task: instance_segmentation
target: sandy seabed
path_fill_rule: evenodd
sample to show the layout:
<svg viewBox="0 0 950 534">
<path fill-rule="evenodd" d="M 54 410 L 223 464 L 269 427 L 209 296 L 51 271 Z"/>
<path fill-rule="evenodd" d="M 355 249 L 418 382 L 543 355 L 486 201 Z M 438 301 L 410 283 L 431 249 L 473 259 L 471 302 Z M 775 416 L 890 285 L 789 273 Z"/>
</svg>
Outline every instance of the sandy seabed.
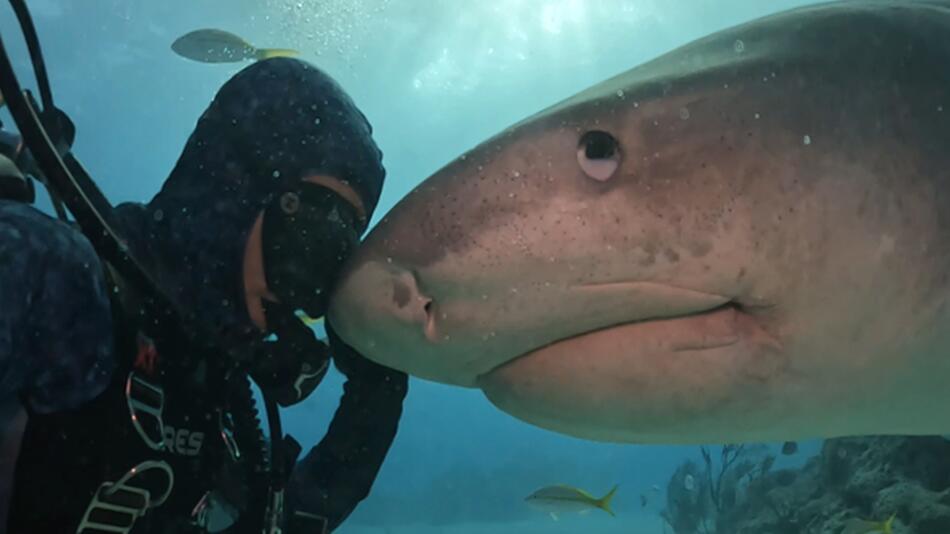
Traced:
<svg viewBox="0 0 950 534">
<path fill-rule="evenodd" d="M 593 516 L 561 517 L 557 522 L 546 516 L 537 520 L 505 523 L 474 523 L 439 525 L 427 525 L 423 524 L 386 527 L 357 525 L 344 525 L 335 532 L 339 534 L 664 534 L 662 519 L 655 515 L 650 516 L 646 515 L 628 516 L 619 515 L 615 517 L 598 518 Z"/>
</svg>

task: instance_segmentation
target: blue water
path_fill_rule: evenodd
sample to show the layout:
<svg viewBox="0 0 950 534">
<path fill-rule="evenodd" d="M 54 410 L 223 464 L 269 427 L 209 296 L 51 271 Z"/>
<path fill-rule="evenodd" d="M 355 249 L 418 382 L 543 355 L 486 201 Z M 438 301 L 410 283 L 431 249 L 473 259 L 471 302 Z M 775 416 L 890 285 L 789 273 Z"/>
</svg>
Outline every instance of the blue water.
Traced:
<svg viewBox="0 0 950 534">
<path fill-rule="evenodd" d="M 811 2 L 788 0 L 478 0 L 165 0 L 160 2 L 36 0 L 30 2 L 41 37 L 58 105 L 72 115 L 78 130 L 75 150 L 112 202 L 148 200 L 160 187 L 196 121 L 218 87 L 242 66 L 197 64 L 174 55 L 168 47 L 177 36 L 199 27 L 217 27 L 238 33 L 257 46 L 294 48 L 335 77 L 349 92 L 373 124 L 389 176 L 375 221 L 422 179 L 465 150 L 508 125 L 583 88 L 705 34 L 764 14 Z M 340 532 L 403 532 L 401 525 L 430 523 L 435 526 L 409 528 L 411 532 L 601 532 L 662 532 L 657 515 L 663 500 L 650 486 L 665 488 L 673 469 L 686 458 L 699 459 L 697 448 L 597 444 L 573 439 L 531 427 L 493 409 L 480 393 L 412 380 L 400 432 L 372 493 Z M 601 495 L 619 482 L 616 519 L 595 514 L 557 521 L 525 507 L 523 498 L 538 487 L 561 482 L 577 485 Z M 307 448 L 320 439 L 336 406 L 341 380 L 334 373 L 309 400 L 288 412 L 285 426 Z M 6 5 L 0 13 L 3 37 L 25 79 L 29 73 L 27 58 Z M 816 450 L 817 443 L 806 443 L 796 457 L 780 457 L 776 466 L 799 462 Z M 651 497 L 646 507 L 640 507 L 641 492 Z"/>
</svg>

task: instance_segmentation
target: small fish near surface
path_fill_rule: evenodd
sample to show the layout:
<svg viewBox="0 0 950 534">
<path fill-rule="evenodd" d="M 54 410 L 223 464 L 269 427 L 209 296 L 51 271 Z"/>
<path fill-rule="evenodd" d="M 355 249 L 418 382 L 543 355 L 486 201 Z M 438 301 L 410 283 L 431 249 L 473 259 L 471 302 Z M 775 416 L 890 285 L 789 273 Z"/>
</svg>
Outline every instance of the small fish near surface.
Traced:
<svg viewBox="0 0 950 534">
<path fill-rule="evenodd" d="M 554 485 L 541 488 L 524 499 L 533 507 L 547 511 L 553 520 L 558 520 L 558 513 L 587 513 L 594 509 L 600 509 L 614 516 L 614 511 L 609 507 L 618 487 L 616 484 L 604 497 L 598 498 L 581 489 L 566 485 Z"/>
<path fill-rule="evenodd" d="M 174 41 L 171 48 L 175 53 L 185 58 L 204 63 L 231 63 L 252 60 L 261 60 L 276 57 L 295 57 L 300 53 L 292 49 L 270 48 L 258 48 L 233 33 L 216 29 L 200 29 L 185 34 Z"/>
<path fill-rule="evenodd" d="M 890 516 L 886 521 L 872 521 L 858 518 L 854 518 L 846 522 L 841 534 L 870 534 L 874 533 L 893 534 L 892 525 L 897 513 Z"/>
</svg>

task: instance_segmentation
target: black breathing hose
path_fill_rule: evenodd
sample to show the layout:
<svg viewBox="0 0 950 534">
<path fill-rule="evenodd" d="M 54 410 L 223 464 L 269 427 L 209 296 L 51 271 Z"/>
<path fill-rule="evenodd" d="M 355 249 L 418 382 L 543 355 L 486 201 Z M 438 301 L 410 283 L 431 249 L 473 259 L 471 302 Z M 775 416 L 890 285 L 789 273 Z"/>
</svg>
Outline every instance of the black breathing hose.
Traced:
<svg viewBox="0 0 950 534">
<path fill-rule="evenodd" d="M 45 63 L 33 21 L 24 0 L 10 0 L 11 6 L 15 13 L 28 48 L 37 82 L 44 110 L 50 110 L 54 108 L 52 95 Z"/>
</svg>

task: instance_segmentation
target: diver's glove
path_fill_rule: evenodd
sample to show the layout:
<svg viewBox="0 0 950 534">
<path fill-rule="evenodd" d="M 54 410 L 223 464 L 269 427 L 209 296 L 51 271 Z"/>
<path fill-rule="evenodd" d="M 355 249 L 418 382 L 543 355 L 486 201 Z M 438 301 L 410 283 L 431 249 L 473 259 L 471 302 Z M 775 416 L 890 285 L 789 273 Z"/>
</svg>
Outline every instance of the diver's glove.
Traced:
<svg viewBox="0 0 950 534">
<path fill-rule="evenodd" d="M 297 403 L 307 398 L 318 385 L 326 374 L 329 366 L 329 357 L 327 345 L 317 339 L 313 331 L 284 306 L 265 302 L 265 312 L 268 325 L 274 336 L 263 342 L 256 352 L 251 370 L 251 375 L 262 391 L 281 406 L 286 407 Z"/>
</svg>

